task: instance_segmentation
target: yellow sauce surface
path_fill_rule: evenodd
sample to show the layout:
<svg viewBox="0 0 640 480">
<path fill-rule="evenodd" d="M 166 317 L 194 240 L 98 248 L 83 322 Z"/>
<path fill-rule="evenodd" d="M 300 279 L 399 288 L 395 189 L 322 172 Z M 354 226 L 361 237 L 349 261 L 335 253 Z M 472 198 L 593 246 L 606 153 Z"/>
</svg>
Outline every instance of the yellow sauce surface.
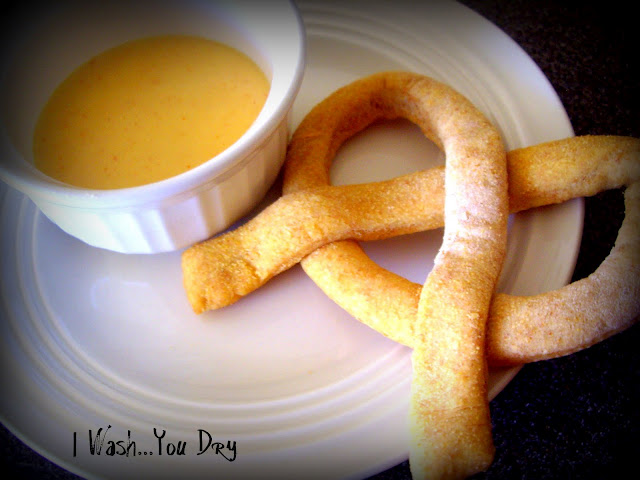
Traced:
<svg viewBox="0 0 640 480">
<path fill-rule="evenodd" d="M 266 76 L 251 59 L 229 46 L 199 37 L 169 35 L 136 40 L 101 53 L 78 68 L 55 90 L 39 117 L 34 134 L 34 162 L 36 167 L 49 176 L 76 186 L 98 189 L 111 189 L 142 185 L 171 177 L 203 163 L 233 144 L 253 123 L 265 103 L 270 86 Z"/>
</svg>

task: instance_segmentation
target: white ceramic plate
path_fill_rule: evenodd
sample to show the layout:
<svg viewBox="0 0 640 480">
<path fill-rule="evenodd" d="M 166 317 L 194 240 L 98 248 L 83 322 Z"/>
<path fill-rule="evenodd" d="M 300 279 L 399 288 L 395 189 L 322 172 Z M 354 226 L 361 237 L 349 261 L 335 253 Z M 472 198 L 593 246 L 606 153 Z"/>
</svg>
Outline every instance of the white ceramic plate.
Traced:
<svg viewBox="0 0 640 480">
<path fill-rule="evenodd" d="M 411 371 L 409 351 L 355 321 L 328 300 L 296 266 L 233 306 L 199 316 L 192 314 L 181 285 L 180 252 L 147 256 L 128 256 L 89 247 L 53 226 L 22 194 L 1 186 L 1 314 L 0 347 L 3 393 L 0 405 L 1 421 L 35 450 L 75 473 L 92 478 L 203 478 L 360 478 L 383 470 L 407 458 L 406 423 Z M 397 2 L 329 2 L 300 2 L 309 37 L 308 68 L 292 119 L 296 125 L 311 106 L 339 86 L 364 75 L 386 69 L 414 70 L 444 80 L 468 96 L 499 126 L 509 149 L 572 135 L 572 129 L 554 91 L 532 61 L 497 28 L 459 4 L 431 2 L 404 8 Z M 522 295 L 556 288 L 569 280 L 580 241 L 583 211 L 580 200 L 528 212 L 512 217 L 508 255 L 500 289 Z M 443 162 L 440 153 L 406 122 L 392 122 L 374 127 L 348 142 L 339 153 L 333 172 L 335 183 L 381 179 Z M 416 282 L 424 281 L 441 240 L 440 230 L 365 245 L 366 250 L 380 263 Z M 495 396 L 518 370 L 510 369 L 491 371 L 491 397 Z M 102 427 L 104 442 L 100 455 L 91 452 L 89 439 Z M 111 444 L 119 454 L 129 444 L 129 455 L 108 455 Z"/>
</svg>

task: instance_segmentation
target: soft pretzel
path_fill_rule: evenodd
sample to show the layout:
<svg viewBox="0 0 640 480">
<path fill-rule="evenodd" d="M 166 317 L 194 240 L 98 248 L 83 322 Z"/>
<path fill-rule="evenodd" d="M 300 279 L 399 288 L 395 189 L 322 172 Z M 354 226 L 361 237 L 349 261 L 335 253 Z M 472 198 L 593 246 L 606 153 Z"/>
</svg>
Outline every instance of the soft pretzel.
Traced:
<svg viewBox="0 0 640 480">
<path fill-rule="evenodd" d="M 521 363 L 570 353 L 592 344 L 634 323 L 640 314 L 640 242 L 634 234 L 640 225 L 640 140 L 626 137 L 577 137 L 511 151 L 505 157 L 497 132 L 465 98 L 432 79 L 412 74 L 387 72 L 366 78 L 337 91 L 311 111 L 293 135 L 285 167 L 284 196 L 242 227 L 186 250 L 182 258 L 187 295 L 196 313 L 232 303 L 299 261 L 309 276 L 335 301 L 360 320 L 393 339 L 413 348 L 414 377 L 411 404 L 411 469 L 415 478 L 463 477 L 487 468 L 493 455 L 486 395 L 486 356 L 491 364 Z M 507 218 L 505 166 L 508 170 L 509 210 L 515 212 L 625 186 L 626 215 L 613 251 L 593 275 L 559 290 L 527 298 L 493 293 L 503 258 Z M 334 154 L 345 140 L 380 118 L 407 117 L 446 153 L 447 166 L 375 183 L 337 187 L 329 186 L 329 171 Z M 355 242 L 342 239 L 371 240 L 445 226 L 444 239 L 433 269 L 424 285 L 418 285 L 385 270 L 370 260 Z M 488 314 L 486 348 L 484 330 Z"/>
</svg>

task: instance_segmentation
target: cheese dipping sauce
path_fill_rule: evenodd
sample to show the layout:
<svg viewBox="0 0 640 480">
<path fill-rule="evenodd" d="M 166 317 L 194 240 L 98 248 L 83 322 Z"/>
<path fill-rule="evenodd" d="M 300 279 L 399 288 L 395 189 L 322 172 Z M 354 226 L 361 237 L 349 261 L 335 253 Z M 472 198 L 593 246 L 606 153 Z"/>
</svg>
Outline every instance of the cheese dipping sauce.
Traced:
<svg viewBox="0 0 640 480">
<path fill-rule="evenodd" d="M 253 61 L 239 51 L 223 44 L 199 37 L 167 35 L 132 41 L 99 54 L 78 68 L 55 90 L 39 117 L 34 134 L 34 162 L 36 167 L 49 176 L 72 185 L 95 189 L 111 189 L 137 186 L 165 179 L 191 169 L 220 153 L 241 137 L 257 117 L 266 100 L 270 86 L 266 77 Z"/>
</svg>

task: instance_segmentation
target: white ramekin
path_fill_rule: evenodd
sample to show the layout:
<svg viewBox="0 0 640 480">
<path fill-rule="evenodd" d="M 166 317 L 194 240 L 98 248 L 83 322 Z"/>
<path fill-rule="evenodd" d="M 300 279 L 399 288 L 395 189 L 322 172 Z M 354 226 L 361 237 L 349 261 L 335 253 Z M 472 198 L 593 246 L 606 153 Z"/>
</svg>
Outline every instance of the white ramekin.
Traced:
<svg viewBox="0 0 640 480">
<path fill-rule="evenodd" d="M 0 135 L 0 179 L 29 196 L 44 214 L 66 232 L 94 246 L 125 253 L 152 253 L 176 250 L 207 238 L 225 229 L 255 206 L 273 183 L 284 160 L 288 138 L 290 110 L 302 80 L 305 55 L 305 36 L 301 18 L 290 0 L 253 0 L 92 2 L 86 1 L 57 3 L 44 9 L 22 9 L 25 13 L 11 21 L 10 42 L 3 43 L 1 100 L 4 107 Z M 34 167 L 32 151 L 33 130 L 40 112 L 54 89 L 76 67 L 102 51 L 132 39 L 162 34 L 185 34 L 202 36 L 226 43 L 246 53 L 261 67 L 271 82 L 271 89 L 263 109 L 254 123 L 240 139 L 225 151 L 201 165 L 175 177 L 143 186 L 111 190 L 94 190 L 74 187 L 46 176 Z"/>
</svg>

